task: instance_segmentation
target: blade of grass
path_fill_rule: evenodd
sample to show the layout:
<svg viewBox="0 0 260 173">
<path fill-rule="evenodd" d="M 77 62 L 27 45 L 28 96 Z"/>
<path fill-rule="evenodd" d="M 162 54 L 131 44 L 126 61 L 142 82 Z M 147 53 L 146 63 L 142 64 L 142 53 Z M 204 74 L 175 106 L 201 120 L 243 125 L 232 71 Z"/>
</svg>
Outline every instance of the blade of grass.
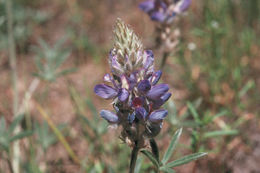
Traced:
<svg viewBox="0 0 260 173">
<path fill-rule="evenodd" d="M 73 151 L 68 143 L 62 134 L 47 114 L 40 105 L 36 104 L 36 107 L 37 109 L 40 113 L 42 117 L 46 120 L 48 124 L 51 128 L 55 134 L 58 138 L 61 143 L 62 143 L 69 155 L 73 160 L 73 161 L 81 166 L 80 161 L 76 155 Z"/>
</svg>

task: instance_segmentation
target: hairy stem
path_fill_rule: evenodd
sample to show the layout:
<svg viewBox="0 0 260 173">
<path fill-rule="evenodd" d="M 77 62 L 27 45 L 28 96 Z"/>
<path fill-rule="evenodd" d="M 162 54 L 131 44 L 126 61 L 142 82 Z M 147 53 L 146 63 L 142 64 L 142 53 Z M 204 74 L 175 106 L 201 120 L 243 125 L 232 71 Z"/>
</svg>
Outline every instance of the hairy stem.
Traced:
<svg viewBox="0 0 260 173">
<path fill-rule="evenodd" d="M 130 166 L 129 173 L 134 173 L 136 162 L 138 154 L 139 149 L 138 144 L 137 142 L 137 146 L 136 144 L 132 151 L 131 158 Z"/>
<path fill-rule="evenodd" d="M 141 137 L 142 139 L 142 135 L 140 135 L 139 126 L 138 124 L 137 127 L 137 140 L 135 141 L 135 145 L 132 151 L 131 156 L 130 166 L 129 173 L 134 173 L 136 162 L 138 154 L 140 147 L 139 148 Z"/>
</svg>

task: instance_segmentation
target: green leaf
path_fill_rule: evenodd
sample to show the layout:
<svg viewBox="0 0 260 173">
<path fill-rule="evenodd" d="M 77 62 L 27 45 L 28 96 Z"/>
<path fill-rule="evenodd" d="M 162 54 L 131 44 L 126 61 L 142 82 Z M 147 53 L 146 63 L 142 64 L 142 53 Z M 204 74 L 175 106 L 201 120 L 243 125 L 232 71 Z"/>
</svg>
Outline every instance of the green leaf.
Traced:
<svg viewBox="0 0 260 173">
<path fill-rule="evenodd" d="M 10 126 L 8 130 L 8 134 L 9 132 L 11 134 L 19 123 L 20 123 L 24 116 L 23 114 L 19 115 L 13 120 L 13 121 Z"/>
<path fill-rule="evenodd" d="M 60 67 L 63 63 L 69 56 L 71 53 L 70 51 L 64 51 L 66 52 L 61 52 L 59 56 L 55 59 L 55 64 L 54 68 L 56 69 Z"/>
<path fill-rule="evenodd" d="M 159 159 L 159 151 L 156 141 L 154 139 L 150 139 L 150 147 L 151 145 L 152 152 L 154 156 L 158 162 L 159 163 L 160 162 Z"/>
<path fill-rule="evenodd" d="M 238 131 L 236 130 L 218 130 L 216 131 L 207 132 L 202 136 L 205 138 L 209 138 L 219 136 L 230 135 L 234 135 L 238 134 Z"/>
<path fill-rule="evenodd" d="M 43 149 L 45 150 L 43 151 L 46 151 L 48 147 L 56 142 L 57 142 L 57 137 L 51 132 L 50 131 L 48 124 L 45 120 L 42 125 L 36 124 L 35 130 L 37 134 L 37 141 L 41 144 Z"/>
<path fill-rule="evenodd" d="M 170 158 L 178 142 L 180 136 L 182 132 L 182 128 L 178 129 L 180 130 L 177 130 L 172 138 L 172 139 L 169 145 L 167 150 L 164 155 L 162 161 L 163 164 L 167 164 L 166 163 Z"/>
<path fill-rule="evenodd" d="M 201 123 L 199 117 L 199 115 L 193 106 L 189 101 L 187 104 L 187 105 L 193 117 L 197 124 L 198 122 L 200 124 Z"/>
<path fill-rule="evenodd" d="M 150 151 L 146 150 L 141 150 L 141 153 L 143 153 L 156 167 L 159 168 L 159 164 L 156 159 Z"/>
<path fill-rule="evenodd" d="M 10 138 L 9 141 L 12 142 L 16 140 L 17 140 L 21 139 L 25 137 L 31 136 L 33 133 L 32 131 L 28 130 L 29 131 L 25 131 L 21 132 L 18 134 Z"/>
<path fill-rule="evenodd" d="M 5 130 L 6 126 L 6 122 L 4 116 L 2 116 L 0 120 L 0 134 L 5 132 L 6 128 Z"/>
<path fill-rule="evenodd" d="M 161 166 L 160 170 L 167 173 L 174 173 L 176 172 L 172 169 L 168 167 L 164 167 L 166 166 L 162 167 Z"/>
<path fill-rule="evenodd" d="M 142 157 L 138 157 L 137 159 L 135 168 L 134 173 L 139 173 L 140 172 L 143 161 L 143 158 Z"/>
<path fill-rule="evenodd" d="M 68 68 L 70 69 L 66 69 L 56 74 L 56 78 L 57 77 L 63 76 L 76 71 L 78 69 L 74 68 Z"/>
<path fill-rule="evenodd" d="M 238 94 L 240 99 L 242 97 L 249 91 L 249 90 L 255 87 L 255 84 L 253 80 L 249 80 L 244 87 L 240 90 Z"/>
<path fill-rule="evenodd" d="M 220 112 L 213 116 L 212 115 L 212 120 L 213 120 L 219 117 L 226 115 L 228 112 L 227 110 L 224 110 Z"/>
<path fill-rule="evenodd" d="M 197 153 L 188 155 L 176 160 L 171 162 L 166 165 L 166 167 L 170 167 L 170 168 L 178 166 L 189 163 L 190 162 L 206 155 L 207 155 L 207 153 L 201 152 L 202 153 Z"/>
</svg>

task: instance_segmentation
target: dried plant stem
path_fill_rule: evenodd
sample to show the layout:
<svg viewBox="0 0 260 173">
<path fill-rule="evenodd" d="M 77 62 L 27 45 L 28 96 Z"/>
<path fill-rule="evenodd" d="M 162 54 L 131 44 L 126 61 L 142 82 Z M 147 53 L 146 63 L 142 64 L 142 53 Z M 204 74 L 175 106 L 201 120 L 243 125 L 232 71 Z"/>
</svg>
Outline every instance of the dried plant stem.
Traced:
<svg viewBox="0 0 260 173">
<path fill-rule="evenodd" d="M 7 18 L 8 38 L 8 45 L 9 59 L 10 63 L 12 80 L 13 92 L 13 113 L 14 119 L 18 114 L 18 104 L 19 96 L 18 98 L 17 79 L 17 75 L 16 58 L 15 43 L 13 33 L 13 25 L 12 6 L 12 0 L 6 0 L 6 10 Z M 14 173 L 18 173 L 20 172 L 19 168 L 20 150 L 19 146 L 19 142 L 18 140 L 14 142 L 13 147 L 13 154 L 12 163 L 13 171 Z M 18 133 L 20 130 L 20 126 L 19 126 L 15 129 L 14 133 Z"/>
<path fill-rule="evenodd" d="M 55 134 L 58 138 L 61 143 L 62 143 L 69 155 L 73 160 L 75 163 L 81 166 L 81 163 L 79 159 L 72 149 L 71 148 L 69 144 L 68 143 L 65 138 L 60 131 L 55 125 L 51 119 L 40 105 L 36 104 L 36 107 L 37 109 L 40 113 L 42 117 L 46 120 L 48 124 L 51 128 Z"/>
<path fill-rule="evenodd" d="M 9 169 L 11 173 L 14 173 L 12 166 L 12 165 L 11 161 L 7 158 L 7 162 Z"/>
<path fill-rule="evenodd" d="M 162 71 L 166 63 L 168 57 L 170 53 L 168 52 L 164 52 L 163 55 L 163 56 L 161 63 L 160 68 Z"/>
</svg>

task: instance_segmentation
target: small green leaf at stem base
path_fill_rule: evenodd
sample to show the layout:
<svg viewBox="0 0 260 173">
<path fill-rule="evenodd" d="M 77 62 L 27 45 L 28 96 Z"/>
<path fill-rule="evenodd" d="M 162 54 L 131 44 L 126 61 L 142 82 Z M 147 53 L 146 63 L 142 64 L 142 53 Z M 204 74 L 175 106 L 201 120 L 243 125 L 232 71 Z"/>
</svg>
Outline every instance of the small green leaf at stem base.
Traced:
<svg viewBox="0 0 260 173">
<path fill-rule="evenodd" d="M 206 155 L 207 155 L 207 153 L 201 152 L 199 153 L 191 154 L 183 157 L 174 161 L 171 162 L 166 165 L 166 167 L 173 168 L 171 167 L 176 167 L 181 165 L 186 164 L 194 160 L 198 160 L 197 159 Z"/>
<path fill-rule="evenodd" d="M 167 162 L 170 158 L 178 142 L 180 136 L 182 132 L 182 128 L 178 130 L 177 130 L 174 135 L 171 141 L 167 150 L 164 155 L 162 160 L 162 164 L 166 164 Z"/>
<path fill-rule="evenodd" d="M 159 168 L 159 164 L 157 160 L 150 151 L 146 150 L 141 150 L 141 153 L 143 153 L 156 167 Z"/>
</svg>

